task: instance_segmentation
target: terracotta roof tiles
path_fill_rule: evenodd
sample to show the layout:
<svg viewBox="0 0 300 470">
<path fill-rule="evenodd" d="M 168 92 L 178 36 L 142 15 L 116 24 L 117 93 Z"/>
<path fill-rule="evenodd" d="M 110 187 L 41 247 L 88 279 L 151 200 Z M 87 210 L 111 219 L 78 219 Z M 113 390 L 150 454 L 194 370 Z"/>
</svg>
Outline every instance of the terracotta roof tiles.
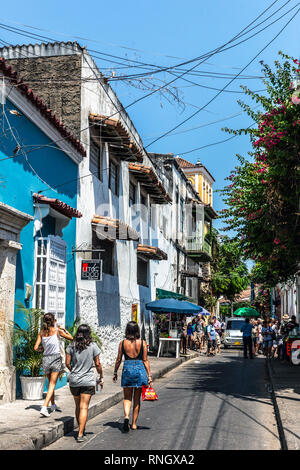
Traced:
<svg viewBox="0 0 300 470">
<path fill-rule="evenodd" d="M 82 214 L 77 210 L 60 200 L 55 198 L 49 198 L 40 194 L 34 193 L 33 195 L 34 201 L 35 203 L 42 204 L 49 204 L 53 209 L 62 214 L 70 218 L 74 217 L 78 218 L 82 217 Z"/>
</svg>

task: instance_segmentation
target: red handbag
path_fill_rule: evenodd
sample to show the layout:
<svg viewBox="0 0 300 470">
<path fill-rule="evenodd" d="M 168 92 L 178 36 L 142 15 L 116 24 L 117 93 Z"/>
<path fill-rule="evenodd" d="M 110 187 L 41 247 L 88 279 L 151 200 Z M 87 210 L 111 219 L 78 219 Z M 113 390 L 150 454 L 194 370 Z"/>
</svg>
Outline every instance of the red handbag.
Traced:
<svg viewBox="0 0 300 470">
<path fill-rule="evenodd" d="M 142 387 L 142 400 L 145 401 L 151 401 L 158 400 L 158 397 L 155 391 L 152 387 L 143 385 L 145 386 Z"/>
</svg>

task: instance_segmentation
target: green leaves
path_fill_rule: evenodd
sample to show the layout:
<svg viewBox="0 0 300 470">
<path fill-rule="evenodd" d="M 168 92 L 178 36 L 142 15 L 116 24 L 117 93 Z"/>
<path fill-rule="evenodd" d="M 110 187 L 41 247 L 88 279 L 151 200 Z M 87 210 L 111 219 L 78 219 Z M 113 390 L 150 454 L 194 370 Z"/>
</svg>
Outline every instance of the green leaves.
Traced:
<svg viewBox="0 0 300 470">
<path fill-rule="evenodd" d="M 294 91 L 290 85 L 298 74 L 299 61 L 280 53 L 285 62 L 276 61 L 274 71 L 266 64 L 262 63 L 265 83 L 269 96 L 259 96 L 244 88 L 245 93 L 255 101 L 260 103 L 264 110 L 256 113 L 251 107 L 240 101 L 239 103 L 246 113 L 256 120 L 258 127 L 249 132 L 253 150 L 249 155 L 251 160 L 239 158 L 240 164 L 229 178 L 231 182 L 221 192 L 227 207 L 221 214 L 226 224 L 223 230 L 236 230 L 239 234 L 239 244 L 245 256 L 265 265 L 264 273 L 266 283 L 288 280 L 297 271 L 300 258 L 300 216 L 295 215 L 299 212 L 300 172 L 300 106 L 292 103 L 291 96 Z M 245 132 L 244 128 L 237 131 L 224 130 L 235 133 Z"/>
<path fill-rule="evenodd" d="M 22 312 L 25 326 L 21 327 L 18 323 L 14 322 L 11 323 L 11 329 L 13 336 L 13 343 L 15 347 L 14 353 L 15 357 L 14 364 L 17 370 L 26 375 L 37 377 L 41 375 L 42 360 L 43 354 L 34 351 L 34 347 L 40 328 L 44 312 L 38 309 L 31 308 L 27 309 L 21 302 L 17 301 L 17 311 Z"/>
<path fill-rule="evenodd" d="M 78 328 L 82 322 L 81 323 L 80 318 L 76 318 L 73 323 L 71 327 L 67 328 L 66 328 L 73 337 L 76 335 Z M 93 340 L 98 346 L 101 351 L 102 349 L 102 343 L 96 331 L 91 327 L 91 336 Z M 65 341 L 69 344 L 71 342 L 69 341 Z"/>
<path fill-rule="evenodd" d="M 234 297 L 246 288 L 249 283 L 248 270 L 243 258 L 243 252 L 238 241 L 231 239 L 227 237 L 223 237 L 222 241 L 219 243 L 218 256 L 214 261 L 212 268 L 212 289 L 214 294 L 217 298 L 224 295 L 228 300 L 233 301 Z"/>
</svg>

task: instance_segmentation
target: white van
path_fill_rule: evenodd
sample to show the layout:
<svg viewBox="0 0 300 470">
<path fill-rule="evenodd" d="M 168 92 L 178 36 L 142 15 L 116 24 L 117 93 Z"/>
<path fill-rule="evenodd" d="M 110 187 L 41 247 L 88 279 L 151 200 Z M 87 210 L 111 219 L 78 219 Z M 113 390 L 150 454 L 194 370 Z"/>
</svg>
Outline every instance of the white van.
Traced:
<svg viewBox="0 0 300 470">
<path fill-rule="evenodd" d="M 241 317 L 234 317 L 227 319 L 225 332 L 224 339 L 223 345 L 224 343 L 224 348 L 226 349 L 230 347 L 243 347 L 243 333 L 240 331 L 241 327 L 245 322 L 245 318 Z"/>
</svg>

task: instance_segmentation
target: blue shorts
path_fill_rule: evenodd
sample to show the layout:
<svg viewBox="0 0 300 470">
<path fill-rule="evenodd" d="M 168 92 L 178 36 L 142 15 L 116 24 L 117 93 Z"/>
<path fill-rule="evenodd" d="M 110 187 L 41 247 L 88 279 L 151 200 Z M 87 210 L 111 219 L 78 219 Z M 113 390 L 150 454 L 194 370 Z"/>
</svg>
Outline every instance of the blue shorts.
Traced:
<svg viewBox="0 0 300 470">
<path fill-rule="evenodd" d="M 121 384 L 122 387 L 127 387 L 140 388 L 144 385 L 148 385 L 148 379 L 146 371 L 144 364 L 142 360 L 125 360 L 122 373 Z"/>
</svg>

